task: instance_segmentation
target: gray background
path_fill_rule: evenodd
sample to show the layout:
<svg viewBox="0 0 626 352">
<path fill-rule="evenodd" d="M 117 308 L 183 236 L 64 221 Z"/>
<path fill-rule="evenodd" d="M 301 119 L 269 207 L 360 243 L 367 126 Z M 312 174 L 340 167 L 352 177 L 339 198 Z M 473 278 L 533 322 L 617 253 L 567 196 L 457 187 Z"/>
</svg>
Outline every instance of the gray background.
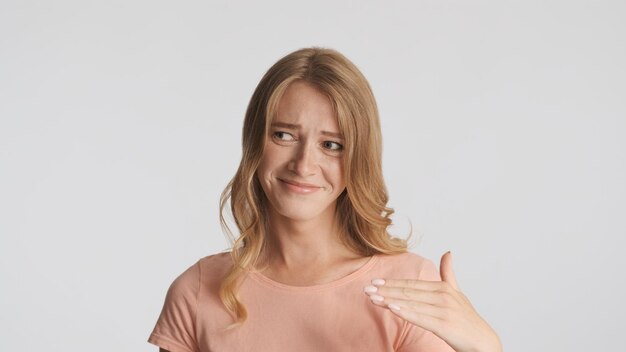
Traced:
<svg viewBox="0 0 626 352">
<path fill-rule="evenodd" d="M 403 236 L 413 224 L 413 250 L 437 262 L 442 252 L 452 249 L 460 286 L 500 335 L 507 351 L 597 351 L 622 349 L 625 314 L 624 239 L 626 232 L 626 2 L 620 1 L 409 1 L 405 2 L 265 1 L 245 3 L 221 1 L 0 1 L 0 351 L 156 351 L 145 341 L 157 318 L 168 286 L 179 273 L 203 256 L 228 248 L 218 224 L 218 197 L 239 163 L 242 119 L 250 95 L 265 70 L 280 57 L 300 47 L 319 45 L 338 49 L 356 63 L 370 81 L 379 103 L 384 132 L 384 169 L 397 224 L 392 231 Z"/>
</svg>

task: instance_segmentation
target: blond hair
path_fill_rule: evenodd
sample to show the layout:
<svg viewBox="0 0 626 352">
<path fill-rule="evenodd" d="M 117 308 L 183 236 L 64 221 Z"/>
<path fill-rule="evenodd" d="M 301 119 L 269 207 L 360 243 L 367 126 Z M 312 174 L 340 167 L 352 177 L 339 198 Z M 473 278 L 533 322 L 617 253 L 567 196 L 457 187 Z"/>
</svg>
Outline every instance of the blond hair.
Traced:
<svg viewBox="0 0 626 352">
<path fill-rule="evenodd" d="M 321 48 L 306 48 L 292 52 L 275 63 L 263 77 L 253 93 L 245 115 L 242 140 L 243 152 L 238 170 L 223 192 L 220 201 L 220 220 L 233 245 L 231 253 L 233 265 L 223 280 L 220 289 L 220 297 L 224 305 L 234 316 L 236 320 L 232 327 L 243 323 L 247 317 L 246 309 L 237 297 L 238 286 L 245 271 L 252 269 L 266 248 L 268 232 L 267 225 L 267 199 L 255 174 L 262 158 L 268 127 L 276 111 L 278 103 L 289 84 L 297 80 L 309 83 L 328 96 L 338 120 L 338 124 L 345 141 L 343 158 L 346 188 L 337 200 L 336 214 L 340 220 L 342 242 L 354 252 L 367 257 L 376 253 L 392 254 L 405 252 L 407 247 L 406 241 L 389 235 L 387 229 L 391 224 L 392 209 L 387 207 L 388 197 L 382 174 L 382 147 L 380 123 L 376 103 L 368 82 L 355 65 L 336 50 Z M 236 237 L 231 232 L 224 217 L 224 211 L 229 201 L 232 214 L 240 234 Z"/>
</svg>

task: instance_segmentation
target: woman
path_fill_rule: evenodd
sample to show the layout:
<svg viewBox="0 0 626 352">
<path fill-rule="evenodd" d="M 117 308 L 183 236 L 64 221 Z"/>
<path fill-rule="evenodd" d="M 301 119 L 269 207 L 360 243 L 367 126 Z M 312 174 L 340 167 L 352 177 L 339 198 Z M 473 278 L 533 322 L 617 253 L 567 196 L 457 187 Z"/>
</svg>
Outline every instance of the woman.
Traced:
<svg viewBox="0 0 626 352">
<path fill-rule="evenodd" d="M 501 351 L 497 334 L 479 316 L 459 290 L 452 269 L 450 252 L 441 259 L 441 279 L 432 262 L 407 251 L 406 241 L 390 236 L 387 231 L 393 211 L 386 206 L 388 198 L 382 176 L 381 157 L 381 134 L 376 103 L 366 79 L 350 61 L 332 49 L 308 48 L 292 52 L 272 66 L 259 83 L 248 106 L 243 129 L 243 155 L 238 171 L 221 197 L 222 222 L 229 232 L 222 214 L 228 201 L 239 232 L 231 252 L 205 257 L 178 277 L 169 289 L 163 310 L 149 341 L 164 350 L 174 352 L 222 351 Z"/>
</svg>

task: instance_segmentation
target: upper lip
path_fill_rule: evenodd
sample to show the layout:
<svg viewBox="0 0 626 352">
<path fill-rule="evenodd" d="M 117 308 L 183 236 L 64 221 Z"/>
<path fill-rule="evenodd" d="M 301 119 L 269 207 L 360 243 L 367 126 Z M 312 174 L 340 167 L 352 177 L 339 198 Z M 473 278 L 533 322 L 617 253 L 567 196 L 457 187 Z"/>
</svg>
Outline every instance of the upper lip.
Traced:
<svg viewBox="0 0 626 352">
<path fill-rule="evenodd" d="M 316 188 L 320 188 L 319 186 L 312 184 L 304 183 L 286 179 L 280 179 L 281 181 L 297 186 L 301 187 Z"/>
</svg>

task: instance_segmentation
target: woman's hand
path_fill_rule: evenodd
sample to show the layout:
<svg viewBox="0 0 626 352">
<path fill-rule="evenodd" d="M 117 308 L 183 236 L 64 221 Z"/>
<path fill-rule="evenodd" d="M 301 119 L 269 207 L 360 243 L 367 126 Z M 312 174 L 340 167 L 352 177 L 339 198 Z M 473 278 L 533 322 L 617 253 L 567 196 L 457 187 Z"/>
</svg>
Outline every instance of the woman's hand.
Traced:
<svg viewBox="0 0 626 352">
<path fill-rule="evenodd" d="M 364 289 L 374 304 L 387 308 L 397 315 L 411 323 L 432 332 L 441 338 L 457 352 L 502 352 L 502 347 L 498 337 L 494 330 L 479 315 L 473 307 L 467 297 L 460 291 L 453 271 L 451 253 L 447 252 L 441 257 L 440 272 L 442 281 L 438 282 L 418 280 L 387 280 L 377 279 L 372 281 L 373 286 L 369 286 Z"/>
</svg>

